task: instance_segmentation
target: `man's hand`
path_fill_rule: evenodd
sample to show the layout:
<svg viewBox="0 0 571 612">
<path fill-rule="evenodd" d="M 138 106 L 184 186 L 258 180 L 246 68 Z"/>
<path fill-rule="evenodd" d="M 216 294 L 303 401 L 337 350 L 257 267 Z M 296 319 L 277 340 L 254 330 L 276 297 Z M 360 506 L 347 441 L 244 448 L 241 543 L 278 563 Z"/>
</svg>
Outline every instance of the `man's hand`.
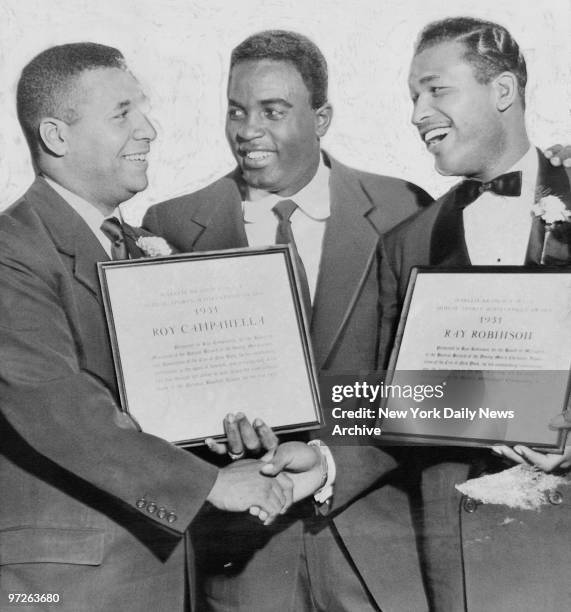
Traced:
<svg viewBox="0 0 571 612">
<path fill-rule="evenodd" d="M 269 452 L 263 457 L 263 461 L 267 464 L 262 467 L 262 473 L 269 475 L 275 475 L 285 470 L 289 472 L 300 473 L 313 470 L 321 465 L 321 454 L 319 450 L 302 442 L 293 441 L 281 444 L 275 451 Z"/>
<path fill-rule="evenodd" d="M 513 449 L 503 445 L 493 446 L 493 452 L 517 463 L 534 466 L 543 471 L 548 473 L 558 469 L 568 469 L 571 465 L 571 446 L 566 446 L 563 454 L 555 454 L 538 452 L 521 445 L 516 445 Z"/>
<path fill-rule="evenodd" d="M 268 453 L 261 459 L 267 463 L 261 469 L 262 473 L 272 477 L 285 471 L 293 483 L 293 501 L 296 502 L 316 492 L 324 483 L 326 476 L 326 464 L 321 453 L 317 447 L 294 441 L 285 443 L 277 447 L 275 451 Z"/>
<path fill-rule="evenodd" d="M 571 408 L 568 409 L 559 414 L 552 418 L 549 424 L 549 429 L 571 429 Z"/>
<path fill-rule="evenodd" d="M 253 455 L 268 451 L 274 450 L 278 444 L 278 438 L 269 426 L 264 423 L 261 419 L 255 419 L 251 425 L 249 421 L 243 413 L 239 412 L 235 415 L 231 413 L 227 415 L 223 422 L 225 432 L 227 439 L 227 443 L 220 443 L 215 441 L 211 438 L 206 439 L 205 443 L 212 452 L 221 455 L 228 453 L 234 457 L 239 457 L 243 456 L 247 453 Z"/>
<path fill-rule="evenodd" d="M 220 470 L 214 485 L 207 498 L 210 503 L 221 510 L 236 512 L 246 511 L 254 505 L 266 514 L 265 524 L 270 524 L 280 514 L 285 512 L 292 503 L 292 481 L 284 474 L 280 474 L 274 477 L 268 476 L 261 473 L 262 462 L 254 460 L 236 461 Z"/>
<path fill-rule="evenodd" d="M 562 146 L 557 144 L 552 146 L 545 150 L 544 154 L 550 161 L 553 166 L 558 166 L 562 165 L 566 167 L 571 167 L 571 145 Z"/>
</svg>

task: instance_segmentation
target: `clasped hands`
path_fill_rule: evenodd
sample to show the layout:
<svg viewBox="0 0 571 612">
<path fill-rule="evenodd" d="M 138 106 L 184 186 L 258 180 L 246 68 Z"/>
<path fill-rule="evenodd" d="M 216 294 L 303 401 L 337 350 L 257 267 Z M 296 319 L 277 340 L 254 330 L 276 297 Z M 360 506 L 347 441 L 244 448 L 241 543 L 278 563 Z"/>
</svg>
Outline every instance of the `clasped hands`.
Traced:
<svg viewBox="0 0 571 612">
<path fill-rule="evenodd" d="M 224 421 L 224 427 L 227 439 L 226 445 L 207 438 L 206 443 L 210 450 L 217 454 L 229 454 L 235 461 L 221 469 L 207 500 L 219 509 L 236 512 L 247 511 L 261 520 L 264 525 L 269 525 L 280 515 L 285 513 L 292 504 L 312 494 L 322 486 L 326 477 L 321 453 L 319 449 L 301 442 L 293 441 L 279 445 L 277 436 L 265 423 L 257 419 L 251 424 L 243 414 L 228 414 Z M 260 459 L 241 458 L 247 455 L 258 455 L 263 453 Z"/>
</svg>

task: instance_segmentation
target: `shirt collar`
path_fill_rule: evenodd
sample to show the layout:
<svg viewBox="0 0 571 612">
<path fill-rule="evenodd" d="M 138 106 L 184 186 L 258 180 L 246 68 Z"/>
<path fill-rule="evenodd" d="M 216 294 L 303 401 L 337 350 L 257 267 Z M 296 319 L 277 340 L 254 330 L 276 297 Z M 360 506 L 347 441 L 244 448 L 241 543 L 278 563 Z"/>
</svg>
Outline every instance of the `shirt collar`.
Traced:
<svg viewBox="0 0 571 612">
<path fill-rule="evenodd" d="M 243 204 L 244 218 L 245 222 L 254 222 L 267 213 L 277 202 L 288 199 L 292 199 L 306 215 L 315 220 L 326 220 L 330 215 L 330 208 L 329 185 L 330 170 L 325 164 L 320 155 L 320 162 L 316 172 L 311 181 L 295 194 L 286 197 L 275 194 L 269 194 L 254 201 L 249 200 L 249 192 L 246 186 L 246 198 Z"/>
<path fill-rule="evenodd" d="M 534 147 L 530 145 L 529 149 L 527 151 L 507 172 L 520 171 L 522 172 L 522 194 L 531 190 L 535 191 L 535 189 L 539 167 L 539 162 L 537 153 Z"/>
<path fill-rule="evenodd" d="M 102 232 L 101 227 L 104 219 L 108 218 L 101 211 L 84 199 L 54 181 L 43 174 L 42 177 L 71 207 L 85 222 L 98 240 L 109 256 L 111 247 L 108 237 Z M 120 209 L 117 207 L 112 215 L 121 221 Z"/>
<path fill-rule="evenodd" d="M 41 176 L 85 221 L 92 230 L 99 230 L 104 219 L 108 217 L 86 200 L 57 183 L 47 176 L 43 175 Z M 112 215 L 121 221 L 121 216 L 119 207 L 117 207 Z"/>
</svg>

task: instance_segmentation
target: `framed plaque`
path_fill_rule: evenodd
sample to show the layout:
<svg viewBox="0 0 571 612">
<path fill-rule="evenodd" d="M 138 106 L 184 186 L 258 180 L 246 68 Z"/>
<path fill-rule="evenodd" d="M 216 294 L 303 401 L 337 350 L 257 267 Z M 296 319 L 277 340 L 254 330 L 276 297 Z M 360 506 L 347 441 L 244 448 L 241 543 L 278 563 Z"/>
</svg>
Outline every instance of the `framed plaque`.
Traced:
<svg viewBox="0 0 571 612">
<path fill-rule="evenodd" d="M 223 438 L 223 417 L 230 412 L 244 412 L 250 419 L 261 418 L 275 430 L 284 432 L 319 427 L 322 419 L 312 355 L 291 253 L 288 246 L 273 246 L 260 249 L 241 249 L 174 255 L 156 258 L 98 263 L 98 268 L 123 410 L 129 413 L 145 431 L 184 446 L 202 443 L 206 437 Z"/>
<path fill-rule="evenodd" d="M 549 421 L 567 407 L 570 390 L 571 341 L 571 268 L 475 267 L 465 269 L 413 268 L 409 282 L 384 388 L 384 401 L 379 408 L 381 439 L 389 442 L 471 446 L 488 446 L 496 443 L 525 445 L 540 450 L 562 452 L 566 435 L 560 430 L 549 429 Z"/>
</svg>

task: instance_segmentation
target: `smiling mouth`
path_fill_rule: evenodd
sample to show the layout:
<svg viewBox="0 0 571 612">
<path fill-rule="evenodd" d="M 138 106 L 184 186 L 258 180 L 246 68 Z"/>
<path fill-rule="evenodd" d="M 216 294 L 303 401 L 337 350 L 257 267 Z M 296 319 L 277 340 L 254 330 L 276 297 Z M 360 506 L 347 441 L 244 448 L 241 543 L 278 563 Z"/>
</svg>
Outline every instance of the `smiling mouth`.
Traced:
<svg viewBox="0 0 571 612">
<path fill-rule="evenodd" d="M 244 169 L 257 170 L 262 169 L 271 164 L 274 155 L 274 151 L 264 150 L 259 150 L 247 151 L 241 150 L 239 153 L 242 158 L 242 164 Z"/>
<path fill-rule="evenodd" d="M 262 161 L 268 159 L 272 153 L 270 151 L 260 150 L 255 151 L 243 152 L 242 154 L 247 160 L 254 161 Z"/>
<path fill-rule="evenodd" d="M 426 145 L 429 149 L 434 147 L 444 140 L 449 133 L 452 128 L 446 127 L 438 127 L 428 131 L 423 135 L 423 139 Z"/>
<path fill-rule="evenodd" d="M 123 158 L 131 162 L 146 162 L 147 160 L 147 154 L 145 153 L 132 153 L 134 154 L 129 154 L 123 155 Z"/>
</svg>

